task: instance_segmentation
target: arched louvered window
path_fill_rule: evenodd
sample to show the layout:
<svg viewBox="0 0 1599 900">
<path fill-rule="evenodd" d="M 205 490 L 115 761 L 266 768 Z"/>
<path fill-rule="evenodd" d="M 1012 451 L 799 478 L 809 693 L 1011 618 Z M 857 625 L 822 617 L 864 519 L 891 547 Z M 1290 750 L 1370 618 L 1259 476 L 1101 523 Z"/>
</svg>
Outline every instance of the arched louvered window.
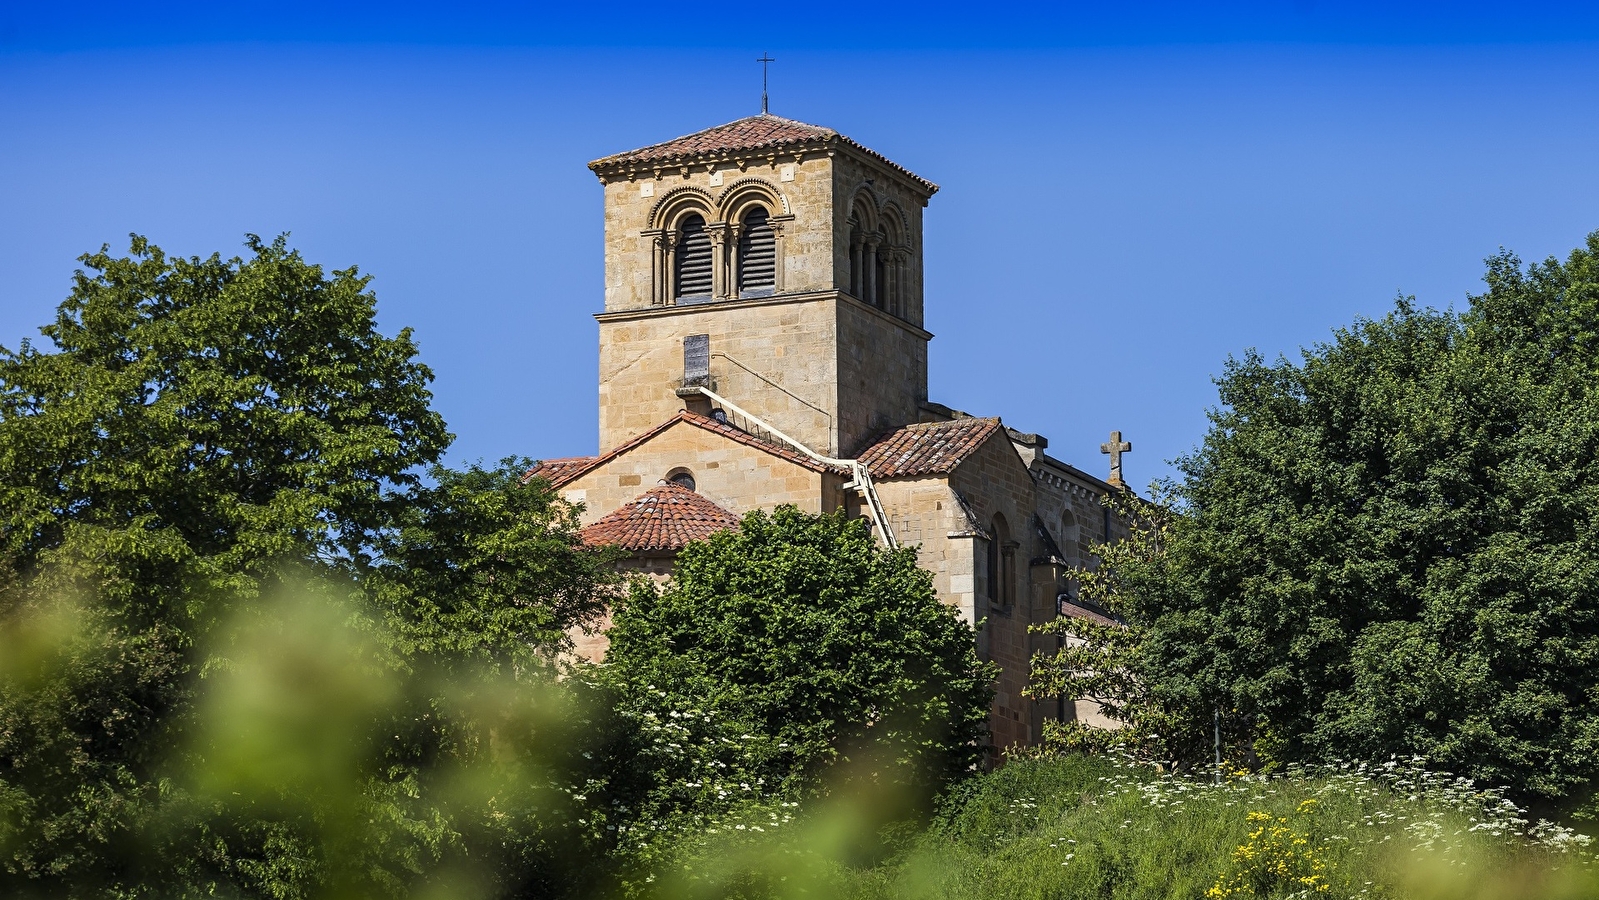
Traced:
<svg viewBox="0 0 1599 900">
<path fill-rule="evenodd" d="M 692 213 L 680 222 L 676 256 L 676 298 L 679 302 L 710 300 L 713 295 L 713 262 L 712 243 L 703 217 Z"/>
<path fill-rule="evenodd" d="M 740 297 L 770 296 L 775 291 L 775 236 L 769 220 L 769 211 L 756 205 L 745 215 L 739 239 L 739 261 L 738 284 Z"/>
</svg>

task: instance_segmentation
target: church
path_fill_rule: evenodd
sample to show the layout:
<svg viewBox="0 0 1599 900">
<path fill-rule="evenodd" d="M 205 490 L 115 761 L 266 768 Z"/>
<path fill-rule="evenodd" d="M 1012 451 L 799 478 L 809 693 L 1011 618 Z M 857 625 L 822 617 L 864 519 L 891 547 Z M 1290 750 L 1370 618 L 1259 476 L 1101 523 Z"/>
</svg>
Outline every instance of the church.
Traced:
<svg viewBox="0 0 1599 900">
<path fill-rule="evenodd" d="M 1103 480 L 1047 454 L 1046 438 L 936 403 L 928 395 L 929 332 L 923 327 L 923 212 L 939 186 L 836 131 L 764 113 L 589 163 L 604 188 L 604 308 L 599 314 L 599 454 L 542 461 L 528 476 L 545 478 L 569 501 L 582 504 L 585 541 L 623 547 L 635 569 L 663 576 L 684 544 L 736 524 L 744 511 L 790 504 L 815 514 L 840 510 L 866 519 L 886 546 L 915 545 L 940 597 L 979 629 L 979 651 L 1003 669 L 990 719 L 994 747 L 1037 743 L 1046 718 L 1098 718 L 1097 707 L 1070 699 L 1034 700 L 1022 696 L 1033 652 L 1056 650 L 1058 638 L 1030 634 L 1027 627 L 1062 615 L 1100 617 L 1103 613 L 1076 601 L 1072 573 L 1093 543 L 1125 533 L 1102 499 L 1124 489 L 1119 454 L 1132 448 L 1117 433 L 1102 449 L 1112 456 L 1110 478 Z M 604 653 L 603 633 L 579 641 L 579 652 L 594 658 Z"/>
</svg>

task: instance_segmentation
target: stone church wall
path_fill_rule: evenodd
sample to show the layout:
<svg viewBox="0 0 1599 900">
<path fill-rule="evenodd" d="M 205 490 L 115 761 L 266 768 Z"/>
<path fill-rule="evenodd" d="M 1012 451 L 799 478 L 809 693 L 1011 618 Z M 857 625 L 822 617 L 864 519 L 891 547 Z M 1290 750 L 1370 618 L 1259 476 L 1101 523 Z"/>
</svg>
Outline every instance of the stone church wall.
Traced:
<svg viewBox="0 0 1599 900">
<path fill-rule="evenodd" d="M 663 422 L 685 407 L 674 391 L 684 383 L 683 337 L 708 333 L 713 390 L 814 448 L 833 453 L 836 425 L 829 411 L 836 409 L 837 377 L 834 351 L 837 323 L 832 296 L 807 299 L 778 298 L 684 307 L 667 307 L 600 317 L 599 446 L 602 453 Z"/>
<path fill-rule="evenodd" d="M 887 430 L 917 420 L 921 403 L 927 399 L 928 339 L 932 336 L 879 310 L 843 296 L 837 302 L 837 382 L 839 419 L 837 441 L 842 453 L 853 455 Z"/>
<path fill-rule="evenodd" d="M 772 509 L 781 504 L 792 504 L 809 513 L 831 512 L 841 501 L 843 476 L 815 471 L 747 445 L 737 443 L 688 423 L 679 423 L 656 437 L 564 486 L 560 492 L 567 500 L 585 504 L 580 519 L 587 526 L 629 502 L 677 470 L 687 468 L 696 481 L 696 491 L 723 508 L 739 514 L 754 508 Z"/>
<path fill-rule="evenodd" d="M 990 529 L 995 514 L 1003 515 L 1012 541 L 1020 545 L 1014 550 L 1015 568 L 1014 603 L 1007 607 L 997 607 L 989 603 L 988 581 L 995 575 L 987 570 L 987 547 L 983 541 L 974 542 L 977 559 L 976 602 L 979 615 L 988 619 L 979 639 L 984 655 L 1003 667 L 996 689 L 994 714 L 990 719 L 995 747 L 1030 743 L 1037 728 L 1035 703 L 1020 695 L 1027 683 L 1033 641 L 1026 628 L 1035 622 L 1035 593 L 1029 561 L 1042 549 L 1031 519 L 1037 504 L 1032 476 L 1001 431 L 960 464 L 951 478 L 951 485 L 969 500 L 985 529 Z"/>
<path fill-rule="evenodd" d="M 956 608 L 967 623 L 975 623 L 973 537 L 950 537 L 967 532 L 968 524 L 944 477 L 890 479 L 876 482 L 876 488 L 898 542 L 902 545 L 918 545 L 918 565 L 933 574 L 933 586 L 939 597 Z M 853 497 L 852 514 L 864 515 L 858 497 Z"/>
</svg>

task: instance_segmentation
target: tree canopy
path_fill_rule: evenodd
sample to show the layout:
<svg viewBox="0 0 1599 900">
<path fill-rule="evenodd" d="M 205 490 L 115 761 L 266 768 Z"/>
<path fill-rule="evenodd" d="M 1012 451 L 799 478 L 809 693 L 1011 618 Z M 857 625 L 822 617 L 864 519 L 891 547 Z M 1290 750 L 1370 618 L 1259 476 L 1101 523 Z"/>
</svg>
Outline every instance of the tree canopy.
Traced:
<svg viewBox="0 0 1599 900">
<path fill-rule="evenodd" d="M 815 788 L 823 770 L 852 756 L 887 751 L 899 761 L 881 775 L 915 787 L 936 789 L 976 767 L 985 750 L 993 666 L 978 659 L 973 629 L 935 595 L 930 573 L 917 567 L 915 550 L 878 548 L 865 522 L 839 514 L 809 515 L 786 505 L 769 514 L 756 510 L 745 515 L 738 529 L 725 530 L 681 550 L 672 579 L 662 590 L 641 582 L 615 614 L 605 666 L 624 692 L 670 708 L 689 706 L 731 723 L 750 740 L 749 769 L 773 788 L 804 792 Z"/>
<path fill-rule="evenodd" d="M 1545 801 L 1589 795 L 1599 773 L 1599 452 L 1599 238 L 1598 232 L 1567 258 L 1526 266 L 1508 252 L 1488 260 L 1485 291 L 1460 312 L 1422 309 L 1403 299 L 1382 319 L 1359 321 L 1291 361 L 1268 362 L 1255 353 L 1230 361 L 1218 382 L 1221 400 L 1202 445 L 1179 464 L 1182 476 L 1142 542 L 1107 552 L 1107 566 L 1086 585 L 1126 618 L 1131 630 L 1115 640 L 1069 621 L 1054 627 L 1090 639 L 1076 662 L 1099 650 L 1141 679 L 1139 709 L 1168 754 L 1204 758 L 1212 709 L 1219 709 L 1229 739 L 1264 762 L 1420 753 L 1434 764 Z M 1040 674 L 1067 690 L 1074 680 L 1063 659 L 1042 664 Z"/>
</svg>

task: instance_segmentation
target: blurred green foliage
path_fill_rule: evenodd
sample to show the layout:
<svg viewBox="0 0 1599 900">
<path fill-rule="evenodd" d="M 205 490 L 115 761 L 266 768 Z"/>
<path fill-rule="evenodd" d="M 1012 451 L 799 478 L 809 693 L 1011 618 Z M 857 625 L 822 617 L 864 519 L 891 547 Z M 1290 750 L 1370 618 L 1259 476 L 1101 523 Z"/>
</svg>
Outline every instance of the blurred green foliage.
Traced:
<svg viewBox="0 0 1599 900">
<path fill-rule="evenodd" d="M 1599 237 L 1598 232 L 1567 258 L 1526 266 L 1506 252 L 1487 261 L 1487 290 L 1460 313 L 1418 309 L 1406 299 L 1379 321 L 1360 320 L 1293 362 L 1250 355 L 1230 361 L 1219 382 L 1221 402 L 1202 447 L 1180 464 L 1185 478 L 1142 512 L 1148 527 L 1138 540 L 1105 551 L 1105 570 L 1085 579 L 1084 593 L 1122 615 L 1130 627 L 1120 634 L 1064 619 L 1050 628 L 1087 642 L 1039 665 L 1041 690 L 1119 698 L 1134 729 L 1118 737 L 1149 757 L 1193 766 L 1210 762 L 1212 712 L 1219 709 L 1229 757 L 1268 766 L 1341 757 L 1373 759 L 1414 754 L 1485 783 L 1510 785 L 1523 801 L 1569 809 L 1585 805 L 1599 781 L 1599 424 Z M 1088 735 L 1067 730 L 1060 739 L 1081 744 Z"/>
</svg>

